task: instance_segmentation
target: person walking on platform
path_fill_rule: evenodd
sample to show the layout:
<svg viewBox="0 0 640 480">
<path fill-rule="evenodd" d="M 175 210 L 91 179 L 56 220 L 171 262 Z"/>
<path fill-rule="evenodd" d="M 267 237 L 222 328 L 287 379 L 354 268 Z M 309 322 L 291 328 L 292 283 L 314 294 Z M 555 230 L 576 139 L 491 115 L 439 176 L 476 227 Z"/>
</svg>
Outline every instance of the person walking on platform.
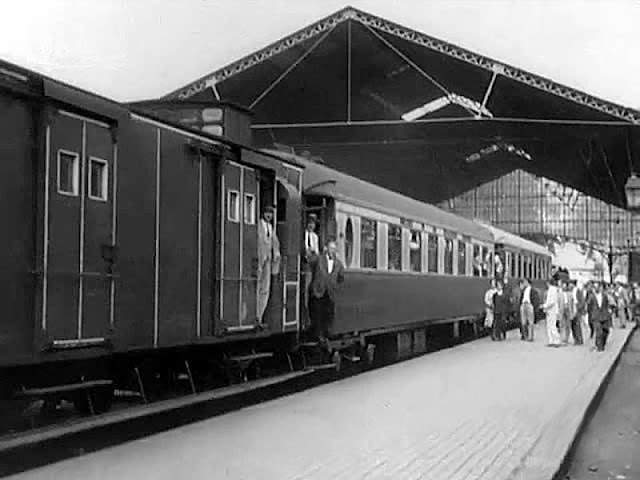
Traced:
<svg viewBox="0 0 640 480">
<path fill-rule="evenodd" d="M 604 294 L 607 298 L 608 303 L 611 311 L 611 324 L 612 328 L 621 328 L 619 321 L 618 308 L 618 304 L 615 292 L 615 286 L 612 284 L 608 284 L 604 289 Z"/>
<path fill-rule="evenodd" d="M 561 342 L 558 330 L 558 321 L 561 311 L 562 304 L 560 299 L 562 295 L 557 286 L 557 279 L 553 278 L 548 283 L 548 287 L 545 301 L 542 307 L 546 315 L 546 327 L 548 339 L 548 347 L 556 347 L 561 346 Z"/>
<path fill-rule="evenodd" d="M 335 301 L 338 285 L 344 281 L 343 272 L 343 265 L 336 255 L 337 247 L 335 238 L 328 238 L 325 252 L 321 255 L 316 257 L 311 266 L 312 272 L 312 279 L 309 288 L 309 309 L 312 326 L 314 329 L 320 342 L 326 341 L 335 314 Z"/>
<path fill-rule="evenodd" d="M 575 346 L 576 345 L 583 345 L 582 325 L 583 321 L 582 320 L 586 306 L 583 292 L 578 288 L 576 280 L 572 280 L 570 283 L 570 296 L 571 294 L 570 302 L 572 306 L 572 315 L 570 321 L 570 326 Z"/>
<path fill-rule="evenodd" d="M 614 293 L 616 301 L 618 321 L 620 328 L 625 329 L 626 327 L 628 317 L 627 315 L 628 297 L 625 290 L 624 286 L 620 283 L 618 283 L 615 289 Z"/>
<path fill-rule="evenodd" d="M 611 307 L 609 299 L 605 292 L 603 292 L 602 286 L 599 282 L 595 284 L 595 293 L 589 297 L 587 304 L 587 308 L 595 333 L 595 347 L 597 351 L 604 351 L 611 326 Z"/>
<path fill-rule="evenodd" d="M 558 330 L 562 344 L 567 345 L 570 331 L 570 321 L 572 314 L 571 296 L 567 288 L 567 283 L 563 280 L 559 280 L 558 287 L 560 293 L 559 297 L 560 305 L 560 312 L 558 320 Z"/>
<path fill-rule="evenodd" d="M 590 315 L 587 308 L 589 300 L 595 293 L 594 284 L 592 281 L 589 281 L 585 289 L 585 313 L 586 327 L 588 331 L 590 340 L 594 339 L 594 330 Z"/>
<path fill-rule="evenodd" d="M 484 324 L 485 328 L 493 328 L 494 317 L 493 298 L 497 290 L 496 287 L 496 280 L 491 278 L 489 289 L 485 293 L 484 297 L 485 313 L 485 317 Z"/>
<path fill-rule="evenodd" d="M 520 281 L 520 295 L 517 304 L 519 305 L 521 326 L 521 340 L 526 341 L 534 341 L 534 316 L 540 305 L 540 300 L 537 290 L 532 287 L 529 279 L 524 279 Z"/>
<path fill-rule="evenodd" d="M 492 333 L 492 340 L 497 341 L 506 340 L 505 323 L 511 311 L 511 300 L 509 294 L 505 290 L 502 282 L 498 281 L 496 285 L 497 289 L 493 297 L 493 301 L 494 317 Z"/>
<path fill-rule="evenodd" d="M 632 321 L 638 321 L 637 318 L 640 317 L 640 286 L 635 281 L 632 286 L 631 293 L 631 306 L 632 312 L 631 317 Z"/>
</svg>

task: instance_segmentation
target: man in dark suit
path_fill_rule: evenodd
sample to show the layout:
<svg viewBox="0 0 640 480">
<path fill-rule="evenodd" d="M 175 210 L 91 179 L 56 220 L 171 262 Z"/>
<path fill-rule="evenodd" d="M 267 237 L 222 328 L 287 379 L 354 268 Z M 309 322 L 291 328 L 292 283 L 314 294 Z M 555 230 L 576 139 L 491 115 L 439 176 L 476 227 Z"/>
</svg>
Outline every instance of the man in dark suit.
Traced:
<svg viewBox="0 0 640 480">
<path fill-rule="evenodd" d="M 586 312 L 586 301 L 584 293 L 577 285 L 577 281 L 573 280 L 570 283 L 571 287 L 570 288 L 571 299 L 574 308 L 572 309 L 573 315 L 570 321 L 570 326 L 575 345 L 583 345 L 583 340 L 582 329 L 583 317 Z"/>
<path fill-rule="evenodd" d="M 604 351 L 612 320 L 611 317 L 610 305 L 606 294 L 603 292 L 602 283 L 596 282 L 594 286 L 594 292 L 588 297 L 587 304 L 587 309 L 592 327 L 595 332 L 595 343 L 597 351 Z"/>
<path fill-rule="evenodd" d="M 520 281 L 520 294 L 517 303 L 519 307 L 521 332 L 521 340 L 526 341 L 534 341 L 534 334 L 535 312 L 539 309 L 540 303 L 540 298 L 536 289 L 532 287 L 529 279 L 524 279 Z"/>
<path fill-rule="evenodd" d="M 309 287 L 309 310 L 312 326 L 318 337 L 322 342 L 328 337 L 330 328 L 333 322 L 335 311 L 335 301 L 338 285 L 343 282 L 343 265 L 336 255 L 337 247 L 335 238 L 329 238 L 326 244 L 325 251 L 320 255 L 316 257 L 311 265 L 312 277 L 311 283 Z"/>
<path fill-rule="evenodd" d="M 506 339 L 505 325 L 508 318 L 512 311 L 512 300 L 501 281 L 497 281 L 496 292 L 493 297 L 494 319 L 492 333 L 492 340 L 497 341 L 502 341 Z"/>
</svg>

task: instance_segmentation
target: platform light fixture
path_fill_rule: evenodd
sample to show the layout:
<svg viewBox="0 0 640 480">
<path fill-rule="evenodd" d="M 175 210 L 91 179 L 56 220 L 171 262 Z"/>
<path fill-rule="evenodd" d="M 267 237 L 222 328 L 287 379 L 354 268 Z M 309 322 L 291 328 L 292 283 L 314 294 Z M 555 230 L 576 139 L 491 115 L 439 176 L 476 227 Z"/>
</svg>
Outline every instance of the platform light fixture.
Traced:
<svg viewBox="0 0 640 480">
<path fill-rule="evenodd" d="M 629 164 L 630 176 L 625 184 L 625 193 L 627 204 L 627 209 L 636 212 L 640 211 L 640 178 L 636 175 L 633 163 L 633 157 L 632 157 L 630 141 L 631 132 L 628 130 L 626 140 L 626 151 Z"/>
<path fill-rule="evenodd" d="M 627 207 L 628 209 L 636 212 L 640 211 L 640 179 L 633 171 L 625 184 L 625 192 L 627 203 Z"/>
</svg>

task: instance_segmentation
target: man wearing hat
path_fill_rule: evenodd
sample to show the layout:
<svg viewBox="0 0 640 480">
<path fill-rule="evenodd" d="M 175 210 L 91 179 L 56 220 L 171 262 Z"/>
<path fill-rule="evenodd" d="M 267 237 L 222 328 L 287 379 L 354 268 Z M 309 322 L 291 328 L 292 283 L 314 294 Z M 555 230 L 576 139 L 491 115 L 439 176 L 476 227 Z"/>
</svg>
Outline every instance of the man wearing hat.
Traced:
<svg viewBox="0 0 640 480">
<path fill-rule="evenodd" d="M 308 291 L 312 278 L 311 265 L 319 254 L 319 238 L 316 232 L 317 218 L 316 214 L 312 213 L 308 215 L 305 229 L 304 242 L 304 253 L 303 257 L 304 261 L 303 267 L 304 271 L 304 305 L 308 313 L 309 298 Z M 310 322 L 310 318 L 306 318 L 306 321 Z"/>
<path fill-rule="evenodd" d="M 595 338 L 596 350 L 600 351 L 604 351 L 611 324 L 611 306 L 608 298 L 603 290 L 601 282 L 594 282 L 594 293 L 590 295 L 587 301 L 587 311 L 595 333 Z"/>
<path fill-rule="evenodd" d="M 257 292 L 257 312 L 258 320 L 262 323 L 264 313 L 266 309 L 270 294 L 271 286 L 271 276 L 279 274 L 280 260 L 280 251 L 279 242 L 275 233 L 275 229 L 273 224 L 275 207 L 268 205 L 263 208 L 263 213 L 258 226 L 258 269 Z"/>
</svg>

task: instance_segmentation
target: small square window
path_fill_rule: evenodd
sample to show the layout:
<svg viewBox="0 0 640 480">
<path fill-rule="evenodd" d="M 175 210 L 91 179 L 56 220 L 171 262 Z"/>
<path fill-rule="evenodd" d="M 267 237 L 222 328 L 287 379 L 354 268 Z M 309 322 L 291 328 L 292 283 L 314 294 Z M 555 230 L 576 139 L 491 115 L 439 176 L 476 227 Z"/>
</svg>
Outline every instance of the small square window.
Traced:
<svg viewBox="0 0 640 480">
<path fill-rule="evenodd" d="M 239 220 L 239 192 L 232 190 L 228 190 L 227 195 L 227 217 L 228 221 L 237 223 Z"/>
<path fill-rule="evenodd" d="M 89 163 L 89 198 L 102 201 L 107 201 L 108 197 L 108 163 L 104 160 L 91 157 Z"/>
<path fill-rule="evenodd" d="M 245 194 L 244 203 L 244 223 L 247 224 L 252 225 L 256 223 L 255 195 L 249 194 Z"/>
<path fill-rule="evenodd" d="M 65 195 L 77 196 L 79 189 L 79 156 L 77 153 L 60 150 L 58 152 L 58 192 Z"/>
</svg>

